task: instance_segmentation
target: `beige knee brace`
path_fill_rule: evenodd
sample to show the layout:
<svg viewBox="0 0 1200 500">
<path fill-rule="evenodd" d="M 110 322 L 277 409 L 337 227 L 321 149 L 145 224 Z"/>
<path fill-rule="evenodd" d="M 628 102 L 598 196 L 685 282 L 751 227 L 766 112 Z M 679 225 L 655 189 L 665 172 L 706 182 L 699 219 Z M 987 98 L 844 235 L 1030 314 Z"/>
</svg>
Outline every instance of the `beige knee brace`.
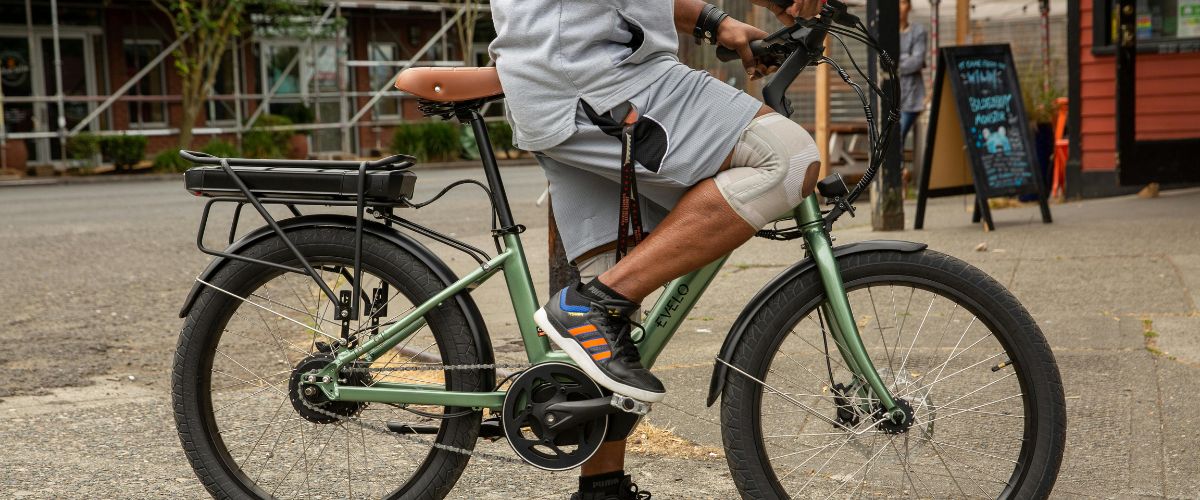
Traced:
<svg viewBox="0 0 1200 500">
<path fill-rule="evenodd" d="M 803 198 L 803 193 L 811 192 L 815 185 L 820 158 L 815 141 L 802 127 L 782 115 L 771 113 L 752 120 L 735 147 L 729 168 L 715 176 L 716 187 L 733 209 L 754 228 L 760 228 L 796 207 Z"/>
</svg>

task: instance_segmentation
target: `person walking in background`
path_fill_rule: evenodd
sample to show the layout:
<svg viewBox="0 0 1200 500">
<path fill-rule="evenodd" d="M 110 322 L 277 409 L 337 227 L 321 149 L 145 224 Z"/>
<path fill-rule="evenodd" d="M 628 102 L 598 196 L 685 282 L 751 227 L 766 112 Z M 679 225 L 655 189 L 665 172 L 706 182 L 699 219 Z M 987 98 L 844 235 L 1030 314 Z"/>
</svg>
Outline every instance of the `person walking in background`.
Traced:
<svg viewBox="0 0 1200 500">
<path fill-rule="evenodd" d="M 924 25 L 909 23 L 909 17 L 912 7 L 911 0 L 899 0 L 900 26 L 900 50 L 899 61 L 901 96 L 900 140 L 902 147 L 909 133 L 920 114 L 924 110 L 926 94 L 923 73 L 925 66 L 928 38 L 927 30 Z"/>
</svg>

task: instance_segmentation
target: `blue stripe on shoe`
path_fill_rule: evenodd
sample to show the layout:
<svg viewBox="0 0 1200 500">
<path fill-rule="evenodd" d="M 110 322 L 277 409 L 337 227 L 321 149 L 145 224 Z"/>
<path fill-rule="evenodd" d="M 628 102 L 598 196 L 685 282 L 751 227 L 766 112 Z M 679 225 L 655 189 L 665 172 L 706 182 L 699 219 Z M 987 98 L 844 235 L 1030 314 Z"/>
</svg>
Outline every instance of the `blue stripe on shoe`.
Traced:
<svg viewBox="0 0 1200 500">
<path fill-rule="evenodd" d="M 564 288 L 560 293 L 560 309 L 567 312 L 586 313 L 591 309 L 586 306 L 570 306 L 566 304 L 565 300 L 565 296 L 567 293 L 567 288 Z"/>
</svg>

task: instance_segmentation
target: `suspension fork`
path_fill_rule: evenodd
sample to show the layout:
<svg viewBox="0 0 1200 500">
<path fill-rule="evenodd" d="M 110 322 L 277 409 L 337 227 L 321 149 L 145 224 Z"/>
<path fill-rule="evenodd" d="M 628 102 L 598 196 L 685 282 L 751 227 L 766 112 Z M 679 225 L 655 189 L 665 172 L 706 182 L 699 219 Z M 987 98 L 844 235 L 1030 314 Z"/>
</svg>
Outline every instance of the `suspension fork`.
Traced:
<svg viewBox="0 0 1200 500">
<path fill-rule="evenodd" d="M 827 300 L 820 307 L 830 333 L 843 360 L 859 381 L 865 382 L 893 422 L 901 422 L 905 419 L 904 412 L 897 405 L 892 395 L 880 377 L 866 351 L 859 333 L 846 293 L 839 268 L 832 251 L 832 246 L 817 199 L 817 194 L 805 198 L 794 211 L 793 215 L 801 231 L 808 251 L 816 265 Z"/>
</svg>

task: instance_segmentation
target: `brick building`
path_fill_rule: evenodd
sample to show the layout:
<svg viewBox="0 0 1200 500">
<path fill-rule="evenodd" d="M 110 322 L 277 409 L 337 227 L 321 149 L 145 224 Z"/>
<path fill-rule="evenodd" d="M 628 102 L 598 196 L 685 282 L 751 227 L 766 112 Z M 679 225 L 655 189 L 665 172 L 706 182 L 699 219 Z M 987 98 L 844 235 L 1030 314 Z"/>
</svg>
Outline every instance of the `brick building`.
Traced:
<svg viewBox="0 0 1200 500">
<path fill-rule="evenodd" d="M 457 34 L 459 5 L 429 1 L 326 1 L 317 3 L 312 18 L 296 21 L 309 28 L 306 35 L 281 35 L 258 27 L 253 34 L 232 41 L 209 101 L 196 123 L 194 146 L 200 146 L 216 135 L 234 142 L 264 112 L 289 115 L 289 108 L 305 105 L 314 115 L 308 149 L 315 153 L 368 154 L 387 147 L 394 124 L 419 117 L 413 100 L 394 90 L 380 91 L 404 65 L 464 65 Z M 112 0 L 104 2 L 0 0 L 0 77 L 4 126 L 0 134 L 5 146 L 25 145 L 29 164 L 62 164 L 61 137 L 78 133 L 147 135 L 147 155 L 176 146 L 181 110 L 179 93 L 181 84 L 169 52 L 175 39 L 169 20 L 147 0 Z M 486 63 L 485 44 L 480 43 L 467 52 L 472 64 Z M 54 69 L 61 66 L 61 82 Z"/>
</svg>

